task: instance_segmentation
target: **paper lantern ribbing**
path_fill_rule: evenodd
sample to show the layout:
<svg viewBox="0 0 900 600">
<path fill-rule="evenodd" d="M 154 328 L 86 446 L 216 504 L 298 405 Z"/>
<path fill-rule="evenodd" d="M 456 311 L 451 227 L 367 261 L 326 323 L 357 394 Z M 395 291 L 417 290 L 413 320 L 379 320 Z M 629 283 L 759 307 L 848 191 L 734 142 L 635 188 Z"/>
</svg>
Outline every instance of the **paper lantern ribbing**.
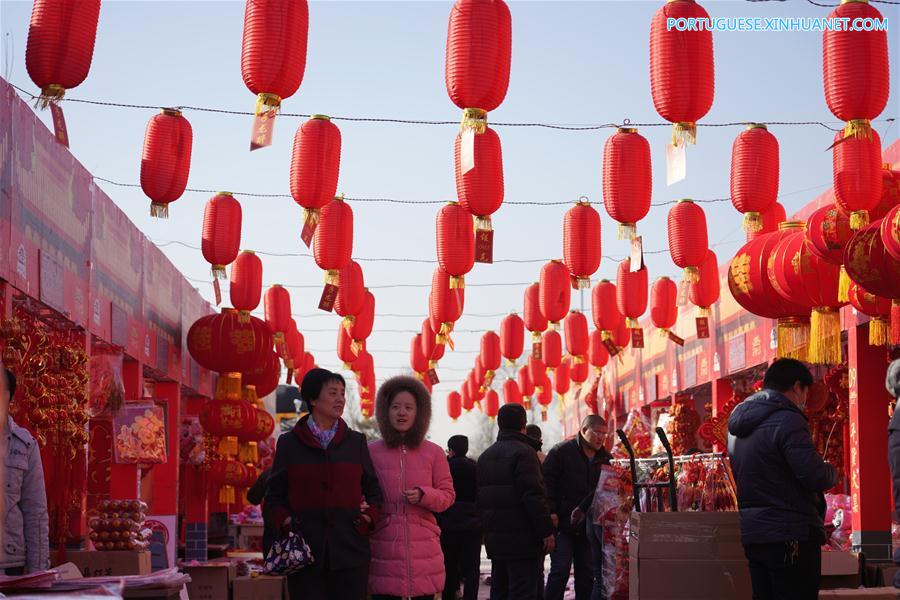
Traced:
<svg viewBox="0 0 900 600">
<path fill-rule="evenodd" d="M 542 335 L 541 346 L 542 344 L 542 360 L 548 370 L 553 370 L 558 368 L 562 360 L 562 339 L 558 331 L 554 330 L 547 330 Z"/>
<path fill-rule="evenodd" d="M 591 365 L 595 367 L 598 371 L 604 367 L 608 362 L 609 358 L 609 353 L 603 341 L 602 332 L 598 329 L 591 331 L 589 342 L 589 360 Z"/>
<path fill-rule="evenodd" d="M 705 262 L 701 265 L 698 280 L 690 285 L 689 294 L 689 298 L 692 303 L 700 309 L 698 313 L 700 317 L 708 317 L 710 314 L 710 307 L 719 300 L 720 292 L 720 285 L 718 263 L 716 254 L 712 250 L 708 250 Z"/>
<path fill-rule="evenodd" d="M 577 289 L 590 288 L 590 279 L 599 267 L 601 259 L 601 225 L 599 213 L 587 201 L 580 201 L 565 213 L 563 225 L 563 250 L 564 262 L 572 278 L 572 286 Z"/>
<path fill-rule="evenodd" d="M 273 342 L 272 334 L 268 326 L 261 320 L 251 316 L 246 323 L 240 321 L 236 310 L 226 308 L 219 314 L 208 315 L 196 320 L 187 333 L 187 343 L 190 354 L 199 365 L 209 370 L 221 373 L 238 373 L 251 371 L 264 364 L 272 350 Z"/>
<path fill-rule="evenodd" d="M 447 396 L 447 409 L 448 415 L 454 423 L 461 415 L 462 401 L 460 393 L 456 391 L 450 391 Z"/>
<path fill-rule="evenodd" d="M 612 332 L 616 330 L 623 321 L 623 317 L 617 306 L 617 290 L 616 285 L 608 280 L 604 279 L 597 283 L 592 290 L 592 315 L 594 324 L 597 329 L 602 331 L 603 339 L 608 339 L 612 336 Z"/>
<path fill-rule="evenodd" d="M 79 86 L 87 76 L 91 65 L 101 4 L 100 0 L 34 0 L 26 45 L 26 69 L 31 79 L 41 91 L 39 102 L 45 108 L 49 103 L 61 100 L 66 90 Z"/>
<path fill-rule="evenodd" d="M 427 318 L 423 320 L 420 333 L 421 335 L 422 354 L 428 359 L 430 368 L 435 368 L 437 362 L 443 355 L 443 350 L 440 352 L 440 357 L 435 358 L 435 350 L 438 346 L 436 343 L 436 335 L 430 324 L 430 320 Z M 444 345 L 442 343 L 440 346 L 443 349 Z"/>
<path fill-rule="evenodd" d="M 286 351 L 284 354 L 286 368 L 290 369 L 294 369 L 302 362 L 305 352 L 305 340 L 293 321 L 291 326 L 286 333 L 286 343 L 282 346 L 286 346 Z"/>
<path fill-rule="evenodd" d="M 739 134 L 733 143 L 730 178 L 730 193 L 732 203 L 737 210 L 744 215 L 743 229 L 747 232 L 758 232 L 763 226 L 761 215 L 771 208 L 777 201 L 779 182 L 779 147 L 777 139 L 767 129 L 764 124 L 750 124 L 747 129 Z"/>
<path fill-rule="evenodd" d="M 697 280 L 700 266 L 706 258 L 708 247 L 708 237 L 706 220 L 704 211 L 699 205 L 690 200 L 680 200 L 670 211 L 668 215 L 668 241 L 670 253 L 673 261 L 676 265 L 684 270 L 685 281 L 692 282 Z M 675 0 L 676 4 L 687 0 Z"/>
<path fill-rule="evenodd" d="M 349 370 L 358 357 L 358 352 L 354 349 L 353 340 L 346 328 L 339 325 L 337 333 L 336 351 L 339 359 L 343 364 L 343 368 Z"/>
<path fill-rule="evenodd" d="M 351 259 L 353 240 L 353 211 L 349 205 L 339 198 L 335 198 L 321 210 L 320 219 L 313 242 L 314 258 L 318 266 L 326 272 L 325 280 L 327 284 L 339 286 L 339 276 L 341 269 L 345 268 Z"/>
<path fill-rule="evenodd" d="M 517 382 L 515 379 L 509 378 L 503 384 L 502 389 L 504 400 L 504 404 L 522 404 L 522 395 Z"/>
<path fill-rule="evenodd" d="M 650 42 L 650 69 L 651 91 L 654 105 L 659 115 L 673 124 L 673 144 L 678 146 L 681 142 L 694 143 L 696 139 L 696 122 L 708 113 L 714 98 L 714 64 L 712 31 L 707 28 L 700 28 L 680 31 L 667 25 L 670 19 L 695 19 L 701 21 L 710 19 L 707 11 L 693 0 L 670 0 L 655 13 L 651 23 Z"/>
<path fill-rule="evenodd" d="M 344 268 L 340 270 L 339 276 L 340 286 L 336 298 L 334 306 L 335 313 L 345 318 L 345 326 L 349 326 L 362 309 L 365 298 L 366 291 L 363 272 L 359 264 L 351 259 Z"/>
<path fill-rule="evenodd" d="M 553 386 L 548 377 L 545 374 L 543 380 L 537 388 L 538 402 L 541 407 L 542 421 L 547 421 L 547 411 L 553 400 Z"/>
<path fill-rule="evenodd" d="M 524 321 L 525 326 L 532 335 L 532 342 L 539 343 L 541 334 L 548 328 L 548 319 L 543 313 L 540 306 L 540 285 L 536 282 L 527 287 L 524 293 L 523 307 Z"/>
<path fill-rule="evenodd" d="M 678 293 L 677 284 L 671 279 L 667 277 L 660 277 L 652 284 L 650 292 L 650 315 L 652 324 L 659 329 L 661 335 L 667 336 L 671 328 L 675 326 L 678 314 L 677 299 Z"/>
<path fill-rule="evenodd" d="M 495 131 L 486 126 L 483 133 L 474 138 L 474 167 L 463 173 L 462 157 L 461 153 L 464 133 L 460 132 L 456 138 L 454 147 L 455 177 L 457 196 L 461 205 L 476 218 L 476 231 L 492 231 L 491 215 L 499 209 L 504 197 L 504 185 L 501 142 Z"/>
<path fill-rule="evenodd" d="M 539 294 L 540 311 L 548 320 L 552 326 L 557 325 L 569 311 L 570 306 L 571 290 L 569 282 L 569 272 L 565 265 L 559 260 L 552 260 L 543 266 L 540 273 Z"/>
<path fill-rule="evenodd" d="M 850 215 L 850 229 L 858 230 L 869 222 L 869 212 L 878 205 L 881 199 L 883 180 L 881 156 L 881 141 L 877 132 L 866 122 L 853 122 L 845 129 L 836 133 L 833 151 L 833 186 L 836 205 Z M 857 127 L 852 132 L 850 127 Z"/>
<path fill-rule="evenodd" d="M 546 370 L 547 372 L 547 367 L 543 360 L 530 356 L 528 360 L 528 367 L 530 379 L 535 388 L 541 387 L 547 379 Z"/>
<path fill-rule="evenodd" d="M 192 145 L 192 129 L 190 124 L 178 110 L 166 108 L 150 119 L 146 128 L 142 150 L 140 180 L 142 190 L 151 200 L 150 214 L 155 217 L 168 218 L 168 205 L 180 198 L 186 187 L 190 169 Z"/>
<path fill-rule="evenodd" d="M 887 253 L 895 259 L 900 261 L 900 204 L 889 211 L 881 222 L 880 233 L 881 239 Z"/>
<path fill-rule="evenodd" d="M 202 228 L 201 250 L 204 257 L 212 266 L 213 276 L 218 279 L 224 279 L 226 275 L 225 267 L 233 262 L 237 257 L 240 246 L 242 219 L 242 211 L 239 203 L 230 192 L 219 192 L 207 202 L 205 207 Z"/>
<path fill-rule="evenodd" d="M 875 119 L 885 108 L 889 95 L 889 69 L 887 31 L 853 31 L 848 28 L 833 31 L 826 27 L 823 37 L 823 80 L 826 101 L 831 112 L 842 121 L 850 121 L 856 119 Z M 828 19 L 846 18 L 848 24 L 857 19 L 882 19 L 881 13 L 867 1 L 843 2 L 831 12 Z"/>
<path fill-rule="evenodd" d="M 636 223 L 645 217 L 650 210 L 652 191 L 652 168 L 649 142 L 637 132 L 637 128 L 619 128 L 606 142 L 604 148 L 602 178 L 604 205 L 609 216 L 619 223 L 618 234 L 620 239 L 633 239 L 636 235 Z"/>
<path fill-rule="evenodd" d="M 889 163 L 882 164 L 882 191 L 881 198 L 876 206 L 870 212 L 870 221 L 882 220 L 891 210 L 900 204 L 900 170 L 894 171 Z"/>
<path fill-rule="evenodd" d="M 232 265 L 229 292 L 232 305 L 238 312 L 240 320 L 245 323 L 249 321 L 250 313 L 258 307 L 262 293 L 262 276 L 263 268 L 261 260 L 254 252 L 246 250 L 239 253 Z"/>
<path fill-rule="evenodd" d="M 851 283 L 848 293 L 849 302 L 856 310 L 870 317 L 869 326 L 869 344 L 875 346 L 885 346 L 890 339 L 888 320 L 890 319 L 892 304 L 891 300 L 874 295 L 855 283 Z"/>
<path fill-rule="evenodd" d="M 850 227 L 850 217 L 834 204 L 830 204 L 821 207 L 813 212 L 808 219 L 806 229 L 806 237 L 810 251 L 822 259 L 838 266 L 842 266 L 844 249 L 854 233 Z M 841 268 L 839 291 L 839 298 L 843 301 L 847 301 L 850 282 L 845 270 Z"/>
<path fill-rule="evenodd" d="M 306 65 L 309 18 L 307 0 L 296 0 L 289 2 L 281 0 L 247 0 L 244 21 L 241 58 L 241 74 L 248 89 L 258 97 L 256 113 L 260 114 L 269 108 L 277 110 L 283 100 L 293 95 L 302 83 Z"/>
<path fill-rule="evenodd" d="M 639 329 L 640 325 L 638 321 L 647 309 L 648 299 L 648 271 L 644 264 L 639 270 L 632 272 L 630 267 L 631 259 L 627 258 L 619 263 L 616 284 L 616 303 L 619 311 L 626 319 L 626 323 L 629 329 Z"/>
<path fill-rule="evenodd" d="M 450 288 L 464 288 L 464 276 L 474 267 L 475 251 L 475 241 L 471 215 L 468 211 L 457 202 L 450 202 L 439 210 L 436 220 L 436 235 L 437 257 L 440 268 L 450 275 Z"/>
<path fill-rule="evenodd" d="M 453 349 L 452 341 L 449 336 L 453 329 L 455 322 L 463 315 L 465 291 L 462 287 L 453 287 L 453 277 L 439 266 L 433 273 L 429 310 L 429 316 L 431 324 L 437 335 L 436 344 L 448 344 Z"/>
<path fill-rule="evenodd" d="M 578 311 L 570 311 L 566 317 L 564 322 L 565 344 L 567 353 L 573 357 L 579 362 L 583 362 L 588 352 L 588 326 L 587 319 L 584 314 Z"/>
<path fill-rule="evenodd" d="M 287 289 L 278 284 L 273 284 L 266 292 L 264 298 L 264 307 L 265 321 L 274 335 L 276 344 L 283 344 L 286 334 L 291 327 L 292 320 L 290 295 Z"/>
<path fill-rule="evenodd" d="M 304 221 L 307 227 L 315 228 L 318 222 L 320 210 L 330 203 L 337 193 L 340 166 L 341 146 L 341 134 L 339 128 L 326 115 L 313 115 L 310 119 L 299 126 L 294 136 L 290 167 L 290 193 L 297 204 L 304 208 Z"/>
<path fill-rule="evenodd" d="M 524 331 L 525 327 L 522 318 L 515 313 L 510 313 L 502 319 L 500 329 L 500 343 L 501 353 L 510 363 L 514 363 L 522 354 L 524 350 Z"/>
<path fill-rule="evenodd" d="M 467 412 L 471 411 L 475 405 L 475 401 L 472 395 L 472 388 L 471 381 L 467 379 L 467 380 L 463 385 L 460 393 L 461 399 L 461 408 Z"/>
</svg>

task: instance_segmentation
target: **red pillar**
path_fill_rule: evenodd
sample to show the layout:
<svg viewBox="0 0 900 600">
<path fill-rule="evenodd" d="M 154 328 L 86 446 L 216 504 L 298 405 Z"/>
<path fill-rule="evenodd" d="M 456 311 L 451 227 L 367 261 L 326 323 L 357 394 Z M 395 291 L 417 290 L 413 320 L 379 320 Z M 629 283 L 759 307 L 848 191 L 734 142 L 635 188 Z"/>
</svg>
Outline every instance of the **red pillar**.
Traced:
<svg viewBox="0 0 900 600">
<path fill-rule="evenodd" d="M 868 324 L 850 327 L 848 334 L 850 401 L 850 470 L 853 519 L 852 543 L 855 550 L 864 552 L 867 560 L 886 561 L 891 559 L 891 522 L 892 500 L 887 455 L 887 441 L 888 409 L 891 399 L 884 386 L 887 362 L 884 348 L 875 347 L 868 345 Z"/>
<path fill-rule="evenodd" d="M 156 382 L 154 386 L 154 397 L 165 401 L 168 437 L 167 442 L 167 459 L 165 463 L 154 466 L 153 471 L 153 487 L 151 491 L 150 513 L 156 515 L 177 515 L 179 450 L 180 424 L 180 385 L 175 382 Z"/>
<path fill-rule="evenodd" d="M 182 497 L 184 510 L 183 530 L 183 537 L 185 544 L 185 560 L 206 561 L 208 556 L 208 489 L 207 472 L 198 466 L 186 465 L 183 470 L 184 477 L 180 491 Z M 206 399 L 199 396 L 190 396 L 184 399 L 183 408 L 186 416 L 198 416 Z"/>
<path fill-rule="evenodd" d="M 733 387 L 730 380 L 723 378 L 713 380 L 712 385 L 712 417 L 718 417 L 725 404 L 733 398 Z M 714 442 L 713 446 L 715 452 L 721 452 L 725 450 L 719 442 Z"/>
<path fill-rule="evenodd" d="M 110 484 L 109 493 L 111 499 L 139 499 L 139 469 L 137 465 L 116 464 L 113 462 L 110 466 Z M 126 400 L 137 400 L 143 396 L 143 367 L 140 362 L 126 357 L 123 364 L 123 382 Z"/>
</svg>

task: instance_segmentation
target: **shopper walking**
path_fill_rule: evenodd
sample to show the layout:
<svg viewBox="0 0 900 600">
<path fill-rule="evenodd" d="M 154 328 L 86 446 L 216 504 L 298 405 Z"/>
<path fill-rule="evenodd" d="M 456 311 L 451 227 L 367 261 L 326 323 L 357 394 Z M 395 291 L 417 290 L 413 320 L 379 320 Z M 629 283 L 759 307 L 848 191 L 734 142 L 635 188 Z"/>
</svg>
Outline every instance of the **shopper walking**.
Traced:
<svg viewBox="0 0 900 600">
<path fill-rule="evenodd" d="M 491 600 L 534 600 L 540 597 L 538 592 L 544 556 L 555 549 L 555 540 L 546 497 L 546 491 L 537 454 L 539 443 L 526 435 L 526 414 L 523 406 L 516 404 L 505 404 L 499 409 L 497 420 L 499 431 L 497 441 L 481 455 L 477 463 L 477 504 L 482 517 L 485 544 L 488 556 L 492 561 L 491 586 Z"/>
<path fill-rule="evenodd" d="M 900 520 L 900 410 L 895 409 L 889 424 L 888 451 L 888 458 L 893 480 L 894 516 L 895 521 Z M 889 364 L 886 376 L 886 389 L 894 398 L 900 401 L 900 358 Z M 900 547 L 894 550 L 894 562 L 900 567 Z M 900 589 L 900 570 L 894 577 L 893 585 Z"/>
<path fill-rule="evenodd" d="M 345 406 L 345 383 L 341 375 L 317 368 L 306 373 L 301 385 L 301 394 L 312 412 L 300 419 L 291 432 L 281 435 L 278 439 L 275 457 L 265 496 L 267 518 L 272 526 L 278 528 L 283 537 L 292 529 L 301 533 L 312 550 L 315 562 L 287 578 L 291 600 L 362 600 L 366 598 L 370 557 L 369 535 L 380 513 L 382 494 L 363 434 L 350 430 L 341 417 Z M 366 510 L 361 510 L 361 501 L 364 497 Z"/>
<path fill-rule="evenodd" d="M 375 402 L 376 419 L 382 439 L 370 444 L 372 459 L 385 495 L 383 510 L 372 537 L 372 559 L 369 578 L 369 590 L 374 600 L 384 600 L 406 598 L 430 600 L 445 588 L 444 560 L 440 543 L 440 532 L 434 513 L 443 512 L 453 504 L 455 497 L 453 482 L 446 456 L 439 446 L 424 439 L 429 429 L 432 413 L 431 398 L 423 383 L 411 377 L 399 376 L 388 380 L 379 388 Z"/>
<path fill-rule="evenodd" d="M 584 418 L 579 432 L 573 439 L 561 442 L 548 452 L 543 468 L 552 520 L 557 527 L 556 549 L 551 556 L 551 568 L 545 591 L 545 600 L 562 600 L 574 561 L 575 600 L 589 600 L 594 586 L 594 577 L 591 544 L 586 531 L 585 516 L 591 504 L 602 466 L 609 463 L 612 457 L 603 446 L 608 430 L 605 420 L 600 416 L 591 414 Z"/>
<path fill-rule="evenodd" d="M 542 432 L 539 426 L 535 424 L 528 424 L 526 427 L 526 435 L 530 437 L 539 442 L 539 447 L 537 453 L 540 463 L 541 461 L 542 465 L 546 457 L 545 453 L 542 450 Z"/>
<path fill-rule="evenodd" d="M 818 598 L 821 568 L 821 546 L 826 540 L 823 521 L 825 511 L 824 492 L 837 483 L 836 470 L 819 456 L 814 445 L 803 409 L 813 378 L 808 368 L 796 359 L 775 360 L 766 372 L 762 391 L 746 399 L 733 410 L 728 423 L 728 450 L 736 482 L 744 551 L 749 563 L 754 600 L 814 600 Z"/>
<path fill-rule="evenodd" d="M 477 489 L 476 480 L 477 467 L 475 461 L 467 457 L 469 442 L 467 436 L 455 435 L 448 439 L 448 460 L 456 498 L 454 504 L 443 513 L 438 515 L 438 523 L 441 529 L 441 546 L 444 556 L 446 579 L 442 600 L 455 600 L 460 581 L 462 581 L 464 590 L 463 600 L 476 600 L 479 586 L 481 543 L 481 520 L 477 509 L 476 500 Z"/>
<path fill-rule="evenodd" d="M 0 479 L 3 483 L 3 495 L 0 501 L 0 514 L 2 518 L 0 532 L 0 573 L 12 576 L 49 569 L 49 522 L 44 477 L 38 444 L 26 429 L 17 425 L 9 414 L 9 406 L 13 399 L 16 387 L 16 377 L 0 363 L 0 457 L 4 461 L 0 466 Z"/>
</svg>

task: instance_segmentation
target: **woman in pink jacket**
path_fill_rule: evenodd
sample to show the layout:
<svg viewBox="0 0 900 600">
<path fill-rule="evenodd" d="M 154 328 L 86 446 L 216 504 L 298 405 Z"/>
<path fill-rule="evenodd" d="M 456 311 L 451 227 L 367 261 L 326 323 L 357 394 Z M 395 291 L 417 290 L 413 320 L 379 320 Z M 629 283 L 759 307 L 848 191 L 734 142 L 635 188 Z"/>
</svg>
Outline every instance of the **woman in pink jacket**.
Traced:
<svg viewBox="0 0 900 600">
<path fill-rule="evenodd" d="M 375 404 L 377 423 L 383 439 L 370 444 L 370 452 L 384 495 L 381 516 L 370 539 L 372 555 L 369 578 L 369 590 L 374 600 L 386 600 L 394 598 L 431 599 L 444 588 L 445 576 L 443 557 L 440 544 L 440 531 L 433 513 L 443 512 L 453 504 L 455 495 L 447 458 L 440 446 L 425 440 L 431 418 L 431 398 L 423 384 L 414 378 L 402 376 L 389 379 L 378 390 Z"/>
</svg>

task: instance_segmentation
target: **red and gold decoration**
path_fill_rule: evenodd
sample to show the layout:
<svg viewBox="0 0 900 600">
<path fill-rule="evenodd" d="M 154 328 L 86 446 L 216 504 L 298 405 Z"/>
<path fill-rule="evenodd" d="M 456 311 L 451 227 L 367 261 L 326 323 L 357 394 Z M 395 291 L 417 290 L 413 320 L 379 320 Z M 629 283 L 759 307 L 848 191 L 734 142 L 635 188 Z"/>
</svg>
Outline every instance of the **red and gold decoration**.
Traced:
<svg viewBox="0 0 900 600">
<path fill-rule="evenodd" d="M 454 422 L 461 416 L 462 400 L 460 393 L 454 390 L 448 393 L 446 400 L 447 404 L 447 412 L 452 421 Z"/>
<path fill-rule="evenodd" d="M 375 304 L 375 299 L 373 294 L 367 289 L 365 289 L 362 306 L 361 310 L 354 317 L 350 332 L 353 341 L 354 347 L 359 348 L 371 334 L 374 326 Z"/>
<path fill-rule="evenodd" d="M 313 241 L 313 251 L 315 262 L 322 270 L 326 271 L 325 280 L 326 284 L 319 307 L 327 312 L 331 312 L 340 284 L 340 272 L 350 263 L 353 245 L 353 212 L 350 206 L 337 196 L 321 210 L 319 223 Z"/>
<path fill-rule="evenodd" d="M 521 317 L 514 312 L 504 317 L 501 322 L 500 331 L 500 335 L 501 353 L 511 365 L 515 363 L 524 352 L 524 338 L 525 324 Z"/>
<path fill-rule="evenodd" d="M 614 331 L 624 319 L 617 305 L 617 286 L 609 280 L 603 279 L 596 284 L 592 291 L 592 316 L 595 327 L 602 332 L 603 340 L 610 339 Z"/>
<path fill-rule="evenodd" d="M 601 225 L 599 213 L 586 201 L 579 201 L 565 213 L 563 225 L 563 249 L 564 263 L 568 269 L 571 276 L 573 289 L 590 288 L 590 279 L 599 267 L 601 259 Z"/>
<path fill-rule="evenodd" d="M 201 367 L 220 373 L 237 373 L 251 371 L 266 363 L 273 346 L 273 337 L 269 326 L 263 321 L 250 315 L 248 322 L 242 322 L 236 310 L 225 307 L 221 313 L 204 316 L 197 320 L 190 328 L 187 335 L 187 344 L 190 354 Z"/>
<path fill-rule="evenodd" d="M 890 341 L 890 330 L 889 323 L 892 305 L 891 300 L 879 297 L 868 292 L 857 284 L 851 283 L 848 294 L 850 304 L 858 311 L 870 317 L 869 326 L 869 344 L 875 346 L 884 346 Z"/>
<path fill-rule="evenodd" d="M 304 223 L 300 239 L 309 247 L 319 221 L 320 211 L 336 197 L 340 167 L 341 145 L 341 133 L 337 126 L 325 115 L 313 115 L 310 119 L 299 126 L 294 137 L 290 168 L 290 192 L 295 202 L 304 209 Z"/>
<path fill-rule="evenodd" d="M 154 217 L 168 218 L 168 205 L 182 196 L 186 187 L 190 169 L 192 146 L 192 127 L 179 110 L 166 108 L 150 119 L 146 128 L 142 151 L 140 181 L 142 190 L 151 200 L 150 214 Z"/>
<path fill-rule="evenodd" d="M 465 289 L 460 285 L 453 286 L 454 277 L 442 268 L 438 266 L 433 273 L 430 299 L 429 304 L 429 316 L 432 327 L 436 332 L 436 344 L 446 344 L 453 350 L 453 343 L 450 335 L 456 322 L 462 315 L 464 308 Z M 460 278 L 459 284 L 463 283 Z"/>
<path fill-rule="evenodd" d="M 542 361 L 546 367 L 546 369 L 551 371 L 559 367 L 562 361 L 562 339 L 558 331 L 551 329 L 544 332 L 542 336 Z"/>
<path fill-rule="evenodd" d="M 410 343 L 410 366 L 412 370 L 422 378 L 422 374 L 426 373 L 429 368 L 429 359 L 423 352 L 421 334 L 416 334 L 412 339 Z"/>
<path fill-rule="evenodd" d="M 269 357 L 264 365 L 253 370 L 241 374 L 241 382 L 244 387 L 253 387 L 259 397 L 264 397 L 276 390 L 279 382 L 281 370 L 281 364 L 279 360 L 279 356 L 275 353 L 270 353 Z M 302 366 L 305 354 L 301 353 L 292 355 L 293 367 L 298 373 Z"/>
<path fill-rule="evenodd" d="M 212 272 L 214 280 L 217 304 L 220 300 L 218 280 L 226 277 L 226 266 L 232 263 L 237 257 L 240 246 L 242 223 L 242 209 L 239 203 L 230 192 L 219 192 L 207 202 L 204 212 L 201 240 L 201 248 L 204 259 L 212 265 Z"/>
<path fill-rule="evenodd" d="M 850 215 L 850 227 L 855 231 L 869 223 L 869 212 L 877 206 L 881 200 L 883 181 L 883 173 L 881 157 L 881 140 L 876 130 L 866 121 L 851 121 L 845 129 L 836 133 L 833 146 L 833 186 L 836 204 L 842 210 Z"/>
<path fill-rule="evenodd" d="M 485 126 L 484 131 L 474 137 L 474 165 L 467 169 L 462 155 L 465 139 L 472 132 L 460 132 L 456 138 L 454 149 L 456 189 L 460 203 L 475 219 L 475 261 L 481 263 L 492 263 L 493 247 L 493 230 L 491 215 L 499 209 L 504 197 L 504 187 L 502 157 L 502 150 L 499 137 L 496 132 Z"/>
<path fill-rule="evenodd" d="M 779 224 L 786 220 L 786 212 L 784 206 L 777 202 L 771 207 L 762 213 L 761 218 L 762 225 L 760 231 L 756 232 L 747 232 L 747 241 L 751 241 L 758 235 L 777 231 Z"/>
<path fill-rule="evenodd" d="M 572 382 L 579 385 L 586 382 L 590 374 L 589 363 L 585 360 L 578 361 L 575 357 L 570 356 L 570 378 Z"/>
<path fill-rule="evenodd" d="M 651 156 L 649 142 L 637 132 L 637 128 L 619 128 L 605 143 L 603 156 L 602 185 L 605 208 L 610 217 L 619 223 L 618 232 L 619 239 L 633 239 L 636 235 L 636 224 L 648 214 L 650 208 L 652 192 L 652 179 Z"/>
<path fill-rule="evenodd" d="M 492 389 L 488 389 L 485 394 L 485 402 L 484 411 L 488 418 L 492 420 L 496 418 L 499 410 L 499 396 L 496 390 Z"/>
<path fill-rule="evenodd" d="M 241 487 L 247 479 L 247 467 L 242 463 L 237 460 L 229 459 L 227 460 L 218 460 L 213 462 L 209 474 L 211 482 L 219 487 L 219 491 L 218 500 L 220 504 L 230 505 L 236 503 L 236 488 Z"/>
<path fill-rule="evenodd" d="M 689 450 L 697 447 L 697 435 L 702 421 L 693 404 L 693 397 L 679 394 L 674 397 L 672 409 L 671 440 L 673 453 L 679 455 L 687 454 Z"/>
<path fill-rule="evenodd" d="M 706 258 L 700 268 L 698 280 L 690 285 L 689 294 L 690 302 L 698 307 L 697 328 L 698 338 L 709 337 L 709 318 L 711 314 L 711 306 L 719 300 L 720 290 L 719 270 L 717 256 L 712 250 L 708 250 Z"/>
<path fill-rule="evenodd" d="M 351 259 L 344 268 L 340 270 L 339 276 L 340 286 L 335 300 L 334 309 L 335 313 L 342 317 L 344 327 L 351 327 L 357 314 L 362 310 L 366 297 L 366 291 L 363 272 L 359 264 Z"/>
<path fill-rule="evenodd" d="M 566 360 L 562 360 L 559 365 L 555 370 L 553 374 L 554 391 L 562 398 L 569 392 L 571 386 L 571 379 L 570 375 L 571 371 L 571 365 L 567 356 Z"/>
<path fill-rule="evenodd" d="M 534 395 L 535 389 L 534 383 L 531 376 L 530 369 L 528 364 L 524 364 L 518 369 L 516 379 L 519 392 L 525 405 L 530 408 L 530 398 Z"/>
<path fill-rule="evenodd" d="M 471 216 L 467 210 L 457 202 L 450 202 L 439 210 L 436 220 L 436 235 L 437 257 L 440 268 L 450 275 L 450 288 L 464 288 L 464 276 L 474 267 L 475 255 L 475 235 L 473 229 Z"/>
<path fill-rule="evenodd" d="M 488 386 L 491 383 L 496 372 L 500 368 L 502 359 L 501 348 L 501 340 L 495 331 L 487 331 L 482 336 L 480 342 L 480 356 L 481 362 L 486 371 L 485 378 Z"/>
<path fill-rule="evenodd" d="M 533 283 L 526 288 L 523 301 L 524 307 L 524 320 L 525 328 L 531 333 L 532 341 L 532 354 L 539 358 L 541 355 L 541 336 L 548 326 L 548 320 L 542 311 L 540 305 L 540 283 Z"/>
<path fill-rule="evenodd" d="M 571 288 L 569 282 L 569 273 L 565 265 L 560 260 L 551 260 L 541 268 L 539 288 L 539 304 L 541 313 L 549 320 L 551 329 L 557 326 L 569 312 Z"/>
<path fill-rule="evenodd" d="M 900 204 L 891 209 L 884 218 L 881 223 L 880 231 L 881 239 L 887 253 L 896 260 L 900 260 Z"/>
<path fill-rule="evenodd" d="M 646 310 L 648 303 L 648 271 L 645 265 L 641 265 L 638 270 L 632 271 L 630 257 L 619 262 L 616 286 L 616 301 L 619 311 L 626 319 L 626 325 L 631 330 L 632 342 L 633 347 L 643 348 L 643 332 L 640 326 L 639 320 Z"/>
<path fill-rule="evenodd" d="M 584 314 L 578 311 L 570 311 L 566 317 L 564 322 L 565 344 L 566 350 L 576 363 L 585 363 L 588 351 L 588 326 L 587 319 Z"/>
<path fill-rule="evenodd" d="M 205 404 L 200 413 L 200 423 L 206 432 L 221 439 L 217 450 L 218 454 L 228 457 L 235 457 L 238 453 L 238 437 L 246 430 L 253 426 L 256 421 L 255 407 L 243 398 L 240 373 L 222 373 L 219 378 L 214 399 Z"/>
<path fill-rule="evenodd" d="M 336 347 L 338 359 L 343 363 L 344 369 L 349 370 L 358 356 L 358 352 L 353 346 L 353 340 L 346 327 L 338 326 Z"/>
<path fill-rule="evenodd" d="M 670 211 L 668 215 L 668 242 L 672 260 L 676 265 L 684 270 L 685 282 L 696 282 L 699 275 L 699 268 L 707 257 L 708 243 L 707 225 L 704 211 L 699 205 L 690 200 L 685 199 L 678 202 Z M 688 0 L 676 0 L 668 5 L 686 3 Z"/>
<path fill-rule="evenodd" d="M 843 261 L 843 251 L 853 234 L 850 224 L 850 217 L 834 204 L 830 204 L 819 208 L 811 214 L 807 222 L 806 236 L 810 251 L 829 263 L 841 266 Z M 842 302 L 847 301 L 850 282 L 845 270 L 841 267 L 839 291 L 839 297 Z"/>
<path fill-rule="evenodd" d="M 240 252 L 232 265 L 229 292 L 232 305 L 238 312 L 240 322 L 248 323 L 250 319 L 250 313 L 257 308 L 261 300 L 263 268 L 261 260 L 254 252 L 247 250 Z"/>
<path fill-rule="evenodd" d="M 856 233 L 846 247 L 844 257 L 846 270 L 851 280 L 861 286 L 867 291 L 883 298 L 892 299 L 891 315 L 891 324 L 892 344 L 900 344 L 900 261 L 887 252 L 881 240 L 881 222 L 875 222 Z"/>
<path fill-rule="evenodd" d="M 516 380 L 512 378 L 508 378 L 503 384 L 502 389 L 504 401 L 504 404 L 522 404 L 522 394 L 519 388 L 519 386 Z"/>
<path fill-rule="evenodd" d="M 777 139 L 770 133 L 765 125 L 755 123 L 739 134 L 733 143 L 730 179 L 731 202 L 737 210 L 744 215 L 743 230 L 749 233 L 759 231 L 763 228 L 762 215 L 777 202 L 779 182 L 779 147 Z"/>
<path fill-rule="evenodd" d="M 660 335 L 666 338 L 676 323 L 678 314 L 677 299 L 678 294 L 677 285 L 673 280 L 667 277 L 659 277 L 652 285 L 650 292 L 650 315 L 652 324 L 659 330 Z"/>
<path fill-rule="evenodd" d="M 274 335 L 274 340 L 275 344 L 280 345 L 284 343 L 286 338 L 286 334 L 291 327 L 292 318 L 291 313 L 291 301 L 289 291 L 280 284 L 273 284 L 266 292 L 264 298 L 264 308 L 265 320 L 270 330 Z"/>
<path fill-rule="evenodd" d="M 588 354 L 590 363 L 596 370 L 599 373 L 608 362 L 609 358 L 609 353 L 603 339 L 601 330 L 596 329 L 591 332 L 589 340 L 589 352 Z"/>
</svg>

